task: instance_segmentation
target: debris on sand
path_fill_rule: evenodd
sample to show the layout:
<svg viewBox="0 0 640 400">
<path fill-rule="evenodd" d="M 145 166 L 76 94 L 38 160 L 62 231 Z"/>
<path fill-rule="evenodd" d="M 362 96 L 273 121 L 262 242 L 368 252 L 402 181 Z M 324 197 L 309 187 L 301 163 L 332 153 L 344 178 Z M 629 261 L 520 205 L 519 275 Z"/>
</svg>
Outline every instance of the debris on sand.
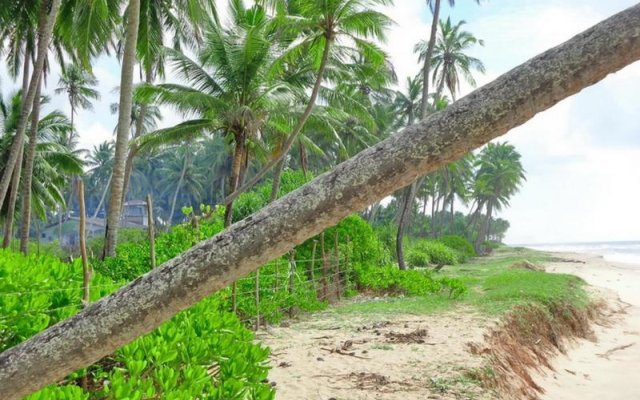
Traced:
<svg viewBox="0 0 640 400">
<path fill-rule="evenodd" d="M 384 335 L 388 343 L 407 344 L 424 344 L 425 342 L 424 338 L 427 337 L 427 330 L 420 328 L 408 333 L 404 333 L 390 332 Z"/>
</svg>

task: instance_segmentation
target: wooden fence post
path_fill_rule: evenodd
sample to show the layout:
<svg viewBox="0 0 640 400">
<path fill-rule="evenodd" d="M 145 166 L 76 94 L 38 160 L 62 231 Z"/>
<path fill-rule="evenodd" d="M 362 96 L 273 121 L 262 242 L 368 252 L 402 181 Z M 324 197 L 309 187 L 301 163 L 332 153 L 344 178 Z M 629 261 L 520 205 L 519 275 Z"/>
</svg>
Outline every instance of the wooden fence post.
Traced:
<svg viewBox="0 0 640 400">
<path fill-rule="evenodd" d="M 88 306 L 90 299 L 90 283 L 92 272 L 89 265 L 86 247 L 86 215 L 84 193 L 84 184 L 82 179 L 79 179 L 78 186 L 78 192 L 80 213 L 79 230 L 79 241 L 83 271 L 83 293 L 82 302 L 84 307 Z"/>
<path fill-rule="evenodd" d="M 233 313 L 237 313 L 237 281 L 234 281 L 232 285 L 232 311 Z"/>
<path fill-rule="evenodd" d="M 334 277 L 335 283 L 336 297 L 338 301 L 341 299 L 341 281 L 340 270 L 339 247 L 339 233 L 336 231 L 334 238 L 335 254 L 335 273 Z"/>
<path fill-rule="evenodd" d="M 256 316 L 255 331 L 258 331 L 260 327 L 260 269 L 259 267 L 256 271 L 255 278 L 255 298 L 256 312 Z"/>
<path fill-rule="evenodd" d="M 311 265 L 310 270 L 310 276 L 311 284 L 315 293 L 316 293 L 316 299 L 318 298 L 317 291 L 317 289 L 315 279 L 315 259 L 317 243 L 317 240 L 314 239 L 313 242 L 312 252 L 311 256 L 310 265 Z"/>
<path fill-rule="evenodd" d="M 344 276 L 345 274 L 345 286 L 347 286 L 350 272 L 349 256 L 350 252 L 350 238 L 347 234 L 346 240 L 345 259 Z"/>
<path fill-rule="evenodd" d="M 289 253 L 289 274 L 288 291 L 291 297 L 293 296 L 295 289 L 295 277 L 297 266 L 296 268 L 296 263 L 295 256 L 296 252 L 293 248 Z M 292 306 L 289 310 L 289 316 L 292 317 L 294 316 L 294 307 Z"/>
<path fill-rule="evenodd" d="M 326 300 L 328 296 L 328 284 L 327 280 L 328 270 L 328 264 L 326 256 L 325 247 L 325 241 L 324 232 L 322 232 L 320 236 L 321 253 L 323 265 L 322 270 L 323 293 L 322 300 Z"/>
<path fill-rule="evenodd" d="M 146 198 L 148 226 L 148 232 L 150 247 L 150 253 L 151 267 L 152 269 L 156 267 L 155 239 L 155 232 L 153 212 L 153 203 L 152 198 L 150 192 Z"/>
</svg>

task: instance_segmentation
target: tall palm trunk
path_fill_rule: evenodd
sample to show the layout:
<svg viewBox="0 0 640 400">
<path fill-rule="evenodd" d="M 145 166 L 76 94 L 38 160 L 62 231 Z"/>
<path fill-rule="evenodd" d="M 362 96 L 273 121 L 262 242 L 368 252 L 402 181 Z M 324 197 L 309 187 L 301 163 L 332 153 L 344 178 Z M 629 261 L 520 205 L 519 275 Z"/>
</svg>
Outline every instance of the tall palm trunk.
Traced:
<svg viewBox="0 0 640 400">
<path fill-rule="evenodd" d="M 247 183 L 242 185 L 236 190 L 232 190 L 230 195 L 224 201 L 227 205 L 232 202 L 242 193 L 252 187 L 265 176 L 267 172 L 284 159 L 290 150 L 294 142 L 300 133 L 311 114 L 315 105 L 321 86 L 325 71 L 329 62 L 329 56 L 333 41 L 333 37 L 327 37 L 320 65 L 309 101 L 303 113 L 291 133 L 287 138 L 283 146 L 283 151 L 276 157 L 272 159 Z"/>
<path fill-rule="evenodd" d="M 178 196 L 183 182 L 185 177 L 187 168 L 189 161 L 190 156 L 190 152 L 189 148 L 187 148 L 183 162 L 181 173 L 173 196 L 170 214 L 169 215 L 169 225 L 171 226 L 173 222 L 173 219 L 176 205 Z"/>
<path fill-rule="evenodd" d="M 428 108 L 428 101 L 430 66 L 434 48 L 435 46 L 440 10 L 441 0 L 435 0 L 435 4 L 433 10 L 433 15 L 429 40 L 423 68 L 423 83 L 421 115 L 423 119 L 426 117 Z"/>
<path fill-rule="evenodd" d="M 115 152 L 113 162 L 113 170 L 111 184 L 109 207 L 105 232 L 105 242 L 102 257 L 114 256 L 117 242 L 117 236 L 122 207 L 123 190 L 126 159 L 128 147 L 128 140 L 132 106 L 134 65 L 136 60 L 136 46 L 138 34 L 140 7 L 140 0 L 129 0 L 127 14 L 128 18 L 125 35 L 125 44 L 122 62 L 122 66 L 120 90 L 118 126 L 117 130 Z"/>
<path fill-rule="evenodd" d="M 24 167 L 21 208 L 22 212 L 22 217 L 20 233 L 20 251 L 26 255 L 28 251 L 29 231 L 31 219 L 31 201 L 32 179 L 33 170 L 37 144 L 38 128 L 40 108 L 40 94 L 42 85 L 41 78 L 37 88 L 36 95 L 33 106 L 31 116 L 31 123 L 29 136 L 29 140 Z"/>
<path fill-rule="evenodd" d="M 406 264 L 404 258 L 403 240 L 410 218 L 409 214 L 413 210 L 412 205 L 417 189 L 418 183 L 414 182 L 409 187 L 405 187 L 403 199 L 396 238 L 396 253 L 398 261 L 398 265 L 401 270 L 406 270 Z"/>
<path fill-rule="evenodd" d="M 0 184 L 0 209 L 3 207 L 5 198 L 9 189 L 11 178 L 19 156 L 23 152 L 24 138 L 27 122 L 36 94 L 38 84 L 43 72 L 48 48 L 52 35 L 55 21 L 61 0 L 51 0 L 50 2 L 42 1 L 38 25 L 38 32 L 37 55 L 26 96 L 23 96 L 23 100 L 17 126 L 16 131 Z"/>
<path fill-rule="evenodd" d="M 483 243 L 486 241 L 487 233 L 489 228 L 489 224 L 492 216 L 493 207 L 493 203 L 490 199 L 487 204 L 487 215 L 482 223 L 477 239 L 476 237 L 475 249 L 478 254 L 481 255 L 484 249 Z"/>
<path fill-rule="evenodd" d="M 17 201 L 18 187 L 20 186 L 20 182 L 23 154 L 21 153 L 18 158 L 16 168 L 14 168 L 14 173 L 12 179 L 7 214 L 4 227 L 2 248 L 8 248 L 13 237 L 13 227 L 15 216 L 15 208 Z"/>
<path fill-rule="evenodd" d="M 125 165 L 125 172 L 123 184 L 122 199 L 122 204 L 125 202 L 131 175 L 132 174 L 134 157 L 136 156 L 139 149 L 138 143 L 134 140 L 130 146 L 128 152 Z M 140 105 L 140 109 L 135 126 L 134 139 L 138 138 L 142 135 L 144 127 L 144 118 L 145 118 L 148 106 L 144 103 Z M 146 68 L 145 77 L 145 82 L 150 85 L 153 81 L 153 73 L 151 68 Z"/>
<path fill-rule="evenodd" d="M 2 247 L 5 248 L 9 247 L 12 236 L 13 225 L 13 221 L 15 213 L 15 200 L 11 202 L 11 196 L 16 194 L 13 189 L 10 195 L 8 210 L 3 233 L 3 240 Z M 29 57 L 25 57 L 23 67 L 22 95 L 24 96 L 27 93 L 29 85 L 29 77 L 30 62 Z M 14 172 L 12 178 L 12 188 L 15 189 L 18 185 L 21 172 L 21 168 L 14 168 Z M 17 165 L 22 165 L 22 161 L 23 153 L 20 153 L 20 156 Z M 29 54 L 30 52 L 28 48 L 25 48 L 25 54 Z M 36 96 L 37 99 L 40 96 Z"/>
<path fill-rule="evenodd" d="M 240 183 L 240 179 L 241 171 L 244 160 L 246 148 L 246 139 L 244 133 L 240 134 L 237 134 L 235 138 L 235 149 L 231 167 L 230 184 L 230 192 L 232 193 L 236 190 Z M 227 227 L 231 225 L 233 213 L 233 201 L 226 205 L 224 226 Z"/>
<path fill-rule="evenodd" d="M 421 116 L 424 120 L 427 114 L 428 108 L 429 77 L 431 60 L 435 44 L 440 8 L 440 0 L 435 0 L 435 4 L 434 9 L 430 37 L 427 50 L 425 57 L 423 71 L 423 84 L 422 99 Z M 404 269 L 405 265 L 402 248 L 403 244 L 403 237 L 409 223 L 409 218 L 417 189 L 418 183 L 414 182 L 410 186 L 406 192 L 408 196 L 403 204 L 403 208 L 401 212 L 396 239 L 396 243 L 398 262 L 401 269 Z"/>
</svg>

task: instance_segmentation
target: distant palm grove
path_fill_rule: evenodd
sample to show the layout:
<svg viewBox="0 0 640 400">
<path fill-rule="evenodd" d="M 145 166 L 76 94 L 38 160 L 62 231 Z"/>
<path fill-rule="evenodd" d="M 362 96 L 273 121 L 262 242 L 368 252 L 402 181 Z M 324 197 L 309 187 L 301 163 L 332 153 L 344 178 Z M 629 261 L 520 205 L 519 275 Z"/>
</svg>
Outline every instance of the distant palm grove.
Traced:
<svg viewBox="0 0 640 400">
<path fill-rule="evenodd" d="M 440 16 L 441 0 L 426 0 L 433 15 L 432 28 L 416 46 L 416 76 L 399 82 L 390 59 L 382 48 L 386 32 L 393 24 L 380 7 L 393 5 L 391 0 L 312 0 L 230 1 L 198 0 L 162 1 L 140 0 L 34 0 L 8 2 L 0 10 L 0 52 L 10 76 L 1 82 L 0 119 L 0 215 L 3 225 L 3 245 L 28 253 L 35 243 L 55 243 L 68 253 L 78 252 L 79 189 L 84 186 L 88 236 L 101 242 L 93 257 L 115 257 L 120 228 L 147 228 L 146 197 L 153 201 L 153 222 L 160 231 L 209 211 L 211 206 L 223 207 L 225 227 L 246 213 L 233 213 L 239 194 L 270 184 L 269 202 L 281 196 L 282 175 L 298 171 L 307 181 L 381 140 L 456 101 L 463 80 L 474 87 L 474 75 L 484 73 L 484 64 L 467 53 L 484 42 L 465 30 L 465 22 Z M 507 205 L 525 179 L 518 151 L 508 143 L 491 143 L 476 154 L 470 153 L 360 213 L 390 249 L 401 270 L 406 268 L 403 238 L 433 238 L 458 234 L 473 243 L 476 251 L 485 251 L 490 241 L 502 241 L 509 224 L 495 215 Z M 92 110 L 101 95 L 92 67 L 99 55 L 117 59 L 122 69 L 118 101 L 108 110 Z M 74 122 L 80 113 L 113 113 L 117 118 L 113 140 L 80 149 L 78 142 L 93 133 L 80 131 Z M 67 97 L 70 112 L 50 109 L 51 94 Z M 183 121 L 173 126 L 162 120 L 169 112 Z"/>
</svg>

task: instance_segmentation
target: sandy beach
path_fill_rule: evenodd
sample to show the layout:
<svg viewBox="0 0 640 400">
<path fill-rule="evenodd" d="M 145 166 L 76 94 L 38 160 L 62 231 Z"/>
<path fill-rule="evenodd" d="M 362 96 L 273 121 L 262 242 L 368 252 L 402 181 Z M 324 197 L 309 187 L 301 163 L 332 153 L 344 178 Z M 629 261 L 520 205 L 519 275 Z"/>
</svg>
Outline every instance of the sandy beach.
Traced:
<svg viewBox="0 0 640 400">
<path fill-rule="evenodd" d="M 640 266 L 610 262 L 598 256 L 571 253 L 559 255 L 564 258 L 583 260 L 586 264 L 576 263 L 553 263 L 548 265 L 547 271 L 574 274 L 586 280 L 592 286 L 609 292 L 604 294 L 620 301 L 613 301 L 613 307 L 624 308 L 624 313 L 615 314 L 609 327 L 594 325 L 597 342 L 582 340 L 574 344 L 569 352 L 554 359 L 553 366 L 555 371 L 546 373 L 536 379 L 546 392 L 543 398 L 549 400 L 570 399 L 589 400 L 625 400 L 640 399 L 640 298 Z"/>
<path fill-rule="evenodd" d="M 467 343 L 482 342 L 483 334 L 496 325 L 494 320 L 470 312 L 419 316 L 411 315 L 345 317 L 331 312 L 320 313 L 282 327 L 274 327 L 260 335 L 259 339 L 273 348 L 271 380 L 277 387 L 277 399 L 386 399 L 391 400 L 424 399 L 495 399 L 501 396 L 459 379 L 460 371 L 478 369 L 483 363 L 482 358 L 469 354 Z M 579 340 L 568 343 L 568 352 L 552 359 L 553 370 L 546 369 L 533 373 L 534 381 L 546 391 L 540 398 L 547 400 L 617 400 L 640 399 L 640 274 L 640 266 L 608 262 L 599 256 L 569 253 L 557 253 L 559 261 L 545 264 L 548 272 L 566 273 L 579 276 L 587 281 L 595 295 L 607 300 L 609 311 L 607 326 L 592 325 L 597 341 Z M 426 333 L 424 337 L 414 334 L 422 330 Z"/>
</svg>

